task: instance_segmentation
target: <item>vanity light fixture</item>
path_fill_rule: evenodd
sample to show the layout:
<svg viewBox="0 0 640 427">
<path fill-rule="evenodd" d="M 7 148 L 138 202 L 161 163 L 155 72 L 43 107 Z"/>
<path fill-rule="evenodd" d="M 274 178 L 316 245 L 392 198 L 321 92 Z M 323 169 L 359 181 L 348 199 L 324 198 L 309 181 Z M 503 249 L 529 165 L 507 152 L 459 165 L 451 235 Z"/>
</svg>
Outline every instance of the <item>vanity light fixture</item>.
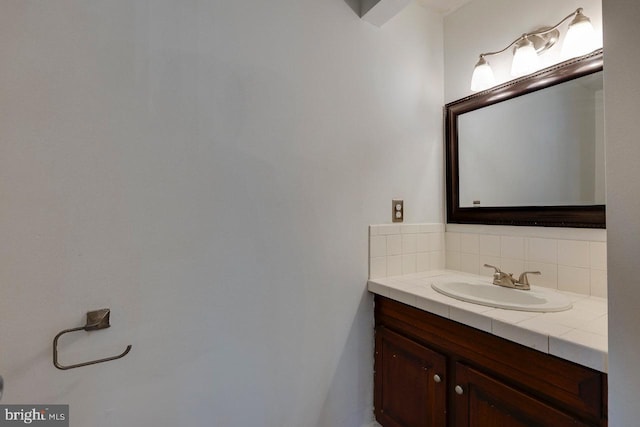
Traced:
<svg viewBox="0 0 640 427">
<path fill-rule="evenodd" d="M 511 76 L 518 77 L 537 71 L 540 67 L 538 55 L 549 49 L 558 41 L 560 34 L 559 27 L 568 20 L 573 18 L 568 27 L 561 51 L 563 60 L 589 53 L 598 47 L 595 32 L 589 18 L 584 15 L 582 7 L 578 9 L 564 18 L 555 26 L 542 28 L 532 32 L 523 34 L 502 50 L 480 54 L 480 58 L 473 71 L 471 86 L 471 91 L 481 91 L 495 85 L 495 79 L 489 63 L 485 57 L 499 54 L 513 47 L 513 58 L 511 70 Z"/>
</svg>

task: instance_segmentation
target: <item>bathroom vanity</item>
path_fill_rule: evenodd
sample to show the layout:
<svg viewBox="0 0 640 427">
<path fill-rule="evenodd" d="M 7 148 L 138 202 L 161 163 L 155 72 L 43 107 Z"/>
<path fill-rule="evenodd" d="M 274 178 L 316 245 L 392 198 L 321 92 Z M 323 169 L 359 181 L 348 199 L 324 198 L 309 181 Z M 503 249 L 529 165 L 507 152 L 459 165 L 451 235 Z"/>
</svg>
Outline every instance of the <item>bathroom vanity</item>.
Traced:
<svg viewBox="0 0 640 427">
<path fill-rule="evenodd" d="M 431 295 L 434 304 L 446 303 L 448 297 L 430 294 L 427 288 L 392 292 L 375 282 L 370 282 L 369 289 L 376 293 L 375 300 L 375 365 L 374 402 L 376 419 L 383 427 L 444 426 L 546 426 L 607 426 L 607 377 L 606 373 L 513 341 L 450 319 L 393 299 L 385 294 L 401 300 L 413 292 Z M 470 304 L 451 300 L 456 310 Z"/>
<path fill-rule="evenodd" d="M 607 426 L 607 373 L 606 300 L 592 296 L 598 277 L 606 277 L 606 261 L 596 262 L 595 246 L 585 242 L 574 243 L 571 232 L 562 245 L 562 257 L 558 255 L 560 244 L 532 236 L 532 245 L 552 246 L 551 254 L 536 252 L 536 259 L 528 259 L 523 238 L 489 236 L 485 241 L 486 254 L 478 240 L 468 244 L 463 268 L 462 255 L 454 262 L 455 245 L 444 248 L 443 238 L 419 235 L 423 227 L 409 224 L 405 230 L 370 229 L 370 291 L 375 293 L 375 357 L 374 406 L 376 419 L 383 427 L 490 427 L 524 427 Z M 602 86 L 603 52 L 598 50 L 445 105 L 445 139 L 447 223 L 502 226 L 605 228 Z M 569 309 L 561 314 L 524 307 L 512 311 L 499 309 L 495 297 L 499 292 L 507 303 L 538 304 L 537 300 L 551 301 L 542 290 L 530 292 L 526 273 L 517 280 L 495 268 L 494 283 L 514 289 L 497 292 L 486 277 L 478 276 L 480 257 L 509 265 L 537 265 L 526 269 L 548 269 L 558 282 L 549 286 L 575 292 L 562 294 L 560 299 L 576 299 L 571 303 L 554 305 L 557 310 Z M 449 297 L 459 292 L 467 292 L 464 302 Z M 491 308 L 476 305 L 493 298 Z M 465 278 L 457 269 L 477 274 Z M 544 311 L 530 316 L 519 310 Z M 447 281 L 442 287 L 433 282 L 441 279 Z M 473 285 L 483 278 L 488 284 Z M 453 270 L 437 272 L 446 265 Z M 432 243 L 419 245 L 418 238 Z M 577 248 L 568 256 L 566 248 Z M 586 287 L 586 295 L 576 294 Z"/>
</svg>

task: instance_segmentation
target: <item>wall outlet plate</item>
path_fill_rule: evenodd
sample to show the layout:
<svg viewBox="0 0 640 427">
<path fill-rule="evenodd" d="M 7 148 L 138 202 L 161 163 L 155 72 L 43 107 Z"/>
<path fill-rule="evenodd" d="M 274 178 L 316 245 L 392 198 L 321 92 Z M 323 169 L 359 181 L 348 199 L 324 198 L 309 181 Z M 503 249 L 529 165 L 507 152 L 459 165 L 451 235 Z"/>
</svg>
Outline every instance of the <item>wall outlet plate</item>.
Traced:
<svg viewBox="0 0 640 427">
<path fill-rule="evenodd" d="M 393 199 L 392 202 L 392 222 L 403 222 L 404 216 L 404 204 L 403 200 L 399 199 Z"/>
</svg>

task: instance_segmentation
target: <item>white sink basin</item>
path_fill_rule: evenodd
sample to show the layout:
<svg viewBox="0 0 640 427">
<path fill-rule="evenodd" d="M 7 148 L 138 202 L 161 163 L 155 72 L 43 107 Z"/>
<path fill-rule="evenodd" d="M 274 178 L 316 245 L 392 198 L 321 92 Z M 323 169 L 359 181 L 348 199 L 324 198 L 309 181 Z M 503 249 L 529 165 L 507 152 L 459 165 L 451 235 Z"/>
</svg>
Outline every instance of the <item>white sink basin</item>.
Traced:
<svg viewBox="0 0 640 427">
<path fill-rule="evenodd" d="M 432 283 L 432 288 L 445 295 L 464 301 L 497 308 L 536 312 L 554 312 L 567 310 L 572 307 L 571 301 L 564 295 L 550 289 L 532 286 L 528 291 L 509 288 L 494 285 L 488 281 L 484 282 L 470 280 L 468 281 L 436 281 Z"/>
</svg>

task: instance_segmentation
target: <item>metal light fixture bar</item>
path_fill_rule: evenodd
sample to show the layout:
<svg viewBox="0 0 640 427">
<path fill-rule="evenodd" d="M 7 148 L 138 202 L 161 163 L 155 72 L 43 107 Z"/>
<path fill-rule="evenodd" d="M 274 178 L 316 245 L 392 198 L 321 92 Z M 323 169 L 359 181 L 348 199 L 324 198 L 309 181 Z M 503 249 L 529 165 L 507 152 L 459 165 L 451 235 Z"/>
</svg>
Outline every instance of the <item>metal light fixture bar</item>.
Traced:
<svg viewBox="0 0 640 427">
<path fill-rule="evenodd" d="M 493 80 L 493 73 L 487 60 L 486 57 L 500 54 L 508 50 L 513 47 L 514 63 L 512 70 L 512 74 L 516 76 L 522 75 L 532 71 L 523 70 L 521 64 L 517 64 L 520 60 L 519 56 L 535 57 L 533 49 L 538 55 L 555 45 L 560 36 L 560 32 L 558 28 L 568 20 L 574 18 L 569 25 L 569 29 L 576 24 L 590 23 L 590 19 L 583 14 L 583 8 L 579 8 L 565 17 L 555 25 L 550 27 L 544 27 L 528 33 L 523 34 L 501 50 L 479 54 L 479 60 L 474 69 L 474 75 L 472 81 L 472 90 L 481 90 L 493 85 L 486 82 Z"/>
<path fill-rule="evenodd" d="M 570 18 L 582 15 L 583 8 L 579 8 L 575 11 L 568 15 L 555 25 L 551 27 L 546 27 L 522 35 L 516 39 L 503 49 L 493 52 L 481 53 L 480 57 L 490 56 L 499 54 L 505 51 L 521 42 L 527 37 L 534 45 L 536 52 L 540 53 L 552 47 L 557 41 L 559 37 L 559 27 Z"/>
</svg>

